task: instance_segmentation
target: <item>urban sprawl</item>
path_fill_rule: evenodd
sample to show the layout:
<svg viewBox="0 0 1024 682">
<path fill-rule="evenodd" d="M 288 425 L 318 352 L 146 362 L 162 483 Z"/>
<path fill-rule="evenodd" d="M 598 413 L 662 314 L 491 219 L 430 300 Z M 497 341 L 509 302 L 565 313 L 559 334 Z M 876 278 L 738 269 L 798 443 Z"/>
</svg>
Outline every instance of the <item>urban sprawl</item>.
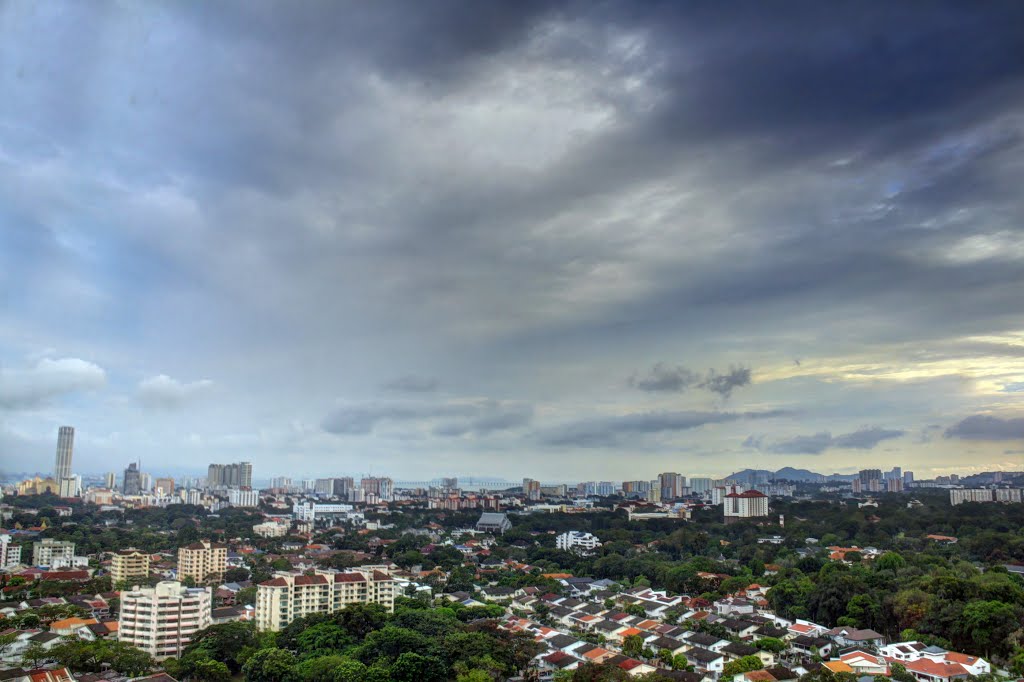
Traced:
<svg viewBox="0 0 1024 682">
<path fill-rule="evenodd" d="M 1024 679 L 1024 472 L 1005 471 L 917 480 L 911 471 L 868 469 L 846 476 L 747 470 L 719 479 L 666 472 L 645 480 L 549 483 L 524 477 L 520 485 L 461 484 L 455 477 L 408 485 L 382 476 L 294 479 L 280 475 L 257 487 L 251 462 L 209 464 L 206 476 L 174 480 L 131 463 L 121 472 L 86 478 L 74 472 L 74 428 L 59 428 L 53 474 L 5 481 L 0 509 L 0 682 L 120 682 L 134 679 L 272 682 L 575 680 L 681 680 L 685 682 L 820 682 L 1009 680 Z"/>
</svg>

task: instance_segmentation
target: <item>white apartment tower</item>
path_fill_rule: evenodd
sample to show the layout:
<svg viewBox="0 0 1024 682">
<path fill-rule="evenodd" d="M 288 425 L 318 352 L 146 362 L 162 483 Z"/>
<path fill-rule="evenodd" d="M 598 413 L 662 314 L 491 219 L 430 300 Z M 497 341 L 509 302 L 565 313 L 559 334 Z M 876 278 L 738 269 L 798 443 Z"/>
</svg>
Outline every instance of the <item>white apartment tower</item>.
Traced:
<svg viewBox="0 0 1024 682">
<path fill-rule="evenodd" d="M 258 585 L 255 613 L 257 628 L 266 631 L 280 631 L 294 619 L 314 613 L 334 613 L 351 604 L 362 603 L 379 603 L 391 612 L 394 607 L 395 583 L 392 577 L 378 570 L 353 570 L 344 572 L 318 571 L 313 575 L 297 575 L 289 573 L 279 573 L 272 579 Z"/>
<path fill-rule="evenodd" d="M 145 651 L 158 660 L 174 657 L 179 657 L 195 633 L 212 625 L 212 588 L 189 588 L 176 581 L 162 581 L 152 588 L 135 588 L 121 593 L 118 639 Z"/>
<path fill-rule="evenodd" d="M 768 497 L 756 489 L 743 492 L 725 494 L 723 507 L 725 520 L 728 524 L 738 519 L 768 517 Z"/>
<path fill-rule="evenodd" d="M 21 562 L 21 546 L 15 543 L 11 535 L 5 534 L 0 534 L 0 569 L 6 569 L 18 566 Z"/>
</svg>

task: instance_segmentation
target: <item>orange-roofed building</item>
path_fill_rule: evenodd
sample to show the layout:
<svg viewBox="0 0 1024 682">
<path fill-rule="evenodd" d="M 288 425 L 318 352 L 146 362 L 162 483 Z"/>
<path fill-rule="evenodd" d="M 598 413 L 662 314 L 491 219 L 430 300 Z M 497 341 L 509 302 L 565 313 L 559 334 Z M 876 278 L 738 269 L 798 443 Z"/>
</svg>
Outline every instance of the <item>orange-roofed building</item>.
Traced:
<svg viewBox="0 0 1024 682">
<path fill-rule="evenodd" d="M 842 661 L 826 661 L 822 665 L 834 673 L 839 673 L 844 672 L 849 673 L 853 673 L 854 669 L 848 664 Z"/>
</svg>

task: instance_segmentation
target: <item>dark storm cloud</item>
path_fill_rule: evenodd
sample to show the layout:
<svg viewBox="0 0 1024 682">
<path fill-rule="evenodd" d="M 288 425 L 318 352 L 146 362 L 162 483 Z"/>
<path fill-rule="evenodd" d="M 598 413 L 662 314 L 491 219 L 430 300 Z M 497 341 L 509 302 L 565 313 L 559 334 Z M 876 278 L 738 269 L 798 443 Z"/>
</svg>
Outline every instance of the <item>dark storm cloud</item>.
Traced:
<svg viewBox="0 0 1024 682">
<path fill-rule="evenodd" d="M 402 392 L 421 393 L 436 391 L 440 383 L 436 378 L 414 375 L 405 375 L 394 379 L 384 384 L 386 390 Z"/>
<path fill-rule="evenodd" d="M 680 392 L 696 384 L 700 379 L 700 375 L 682 366 L 671 366 L 660 361 L 654 365 L 645 376 L 641 376 L 634 373 L 628 380 L 629 385 L 644 391 L 655 392 Z"/>
<path fill-rule="evenodd" d="M 766 419 L 784 416 L 790 413 L 780 410 L 755 412 L 702 412 L 696 411 L 652 412 L 587 419 L 565 424 L 548 429 L 540 434 L 541 442 L 550 446 L 595 447 L 612 447 L 620 443 L 621 438 L 690 430 L 704 426 L 745 420 Z"/>
<path fill-rule="evenodd" d="M 701 384 L 701 387 L 725 397 L 729 397 L 734 389 L 751 384 L 751 369 L 742 367 L 732 367 L 727 373 L 719 374 L 714 370 L 710 370 L 707 376 Z"/>
<path fill-rule="evenodd" d="M 405 367 L 426 367 L 473 395 L 511 395 L 524 402 L 356 403 L 328 414 L 323 429 L 353 436 L 410 428 L 450 438 L 519 430 L 534 420 L 527 401 L 588 392 L 564 368 L 699 351 L 703 368 L 761 354 L 812 360 L 845 349 L 998 335 L 1018 328 L 1024 308 L 1023 120 L 1024 4 L 943 2 L 639 3 L 461 2 L 281 3 L 262 1 L 115 6 L 7 2 L 0 11 L 10 69 L 0 69 L 0 287 L 0 324 L 11 338 L 46 339 L 47 345 L 90 344 L 134 367 L 179 367 L 186 377 L 214 376 L 218 386 L 242 386 L 254 376 L 299 401 L 275 400 L 255 384 L 238 431 L 256 432 L 256 413 L 321 414 L 324 397 L 379 384 L 401 356 Z M 551 399 L 567 424 L 538 432 L 541 443 L 570 446 L 624 445 L 647 434 L 675 435 L 768 413 L 654 413 L 605 418 Z M 638 390 L 661 393 L 700 389 L 725 397 L 752 380 L 748 369 L 705 373 L 663 363 L 629 382 Z M 810 416 L 788 446 L 813 455 L 834 447 L 869 448 L 897 432 L 877 429 L 834 436 Z M 0 407 L 51 404 L 87 385 L 69 375 L 0 386 Z M 964 342 L 957 357 L 1020 357 L 1020 344 Z M 429 377 L 404 377 L 383 388 L 425 394 L 438 388 Z M 165 382 L 144 392 L 164 405 L 185 390 Z M 118 432 L 118 415 L 89 414 Z M 965 421 L 948 431 L 997 431 Z M 862 424 L 899 418 L 888 413 L 864 415 Z M 973 404 L 944 414 L 973 414 Z M 758 383 L 770 401 L 773 382 Z"/>
<path fill-rule="evenodd" d="M 1024 440 L 1024 417 L 1001 418 L 985 415 L 974 415 L 964 419 L 944 431 L 945 438 L 956 438 L 966 440 L 991 441 L 1014 440 Z"/>
<path fill-rule="evenodd" d="M 692 387 L 697 387 L 711 391 L 725 397 L 729 397 L 734 389 L 751 383 L 751 369 L 742 367 L 732 367 L 725 373 L 720 373 L 713 369 L 701 374 L 680 366 L 672 366 L 660 361 L 652 367 L 646 375 L 633 374 L 628 380 L 629 385 L 640 390 L 650 392 L 680 392 Z"/>
<path fill-rule="evenodd" d="M 809 435 L 801 435 L 766 445 L 764 437 L 748 437 L 744 442 L 744 446 L 755 448 L 778 454 L 821 454 L 827 450 L 834 448 L 861 449 L 873 449 L 882 441 L 902 437 L 906 432 L 902 430 L 886 429 L 878 427 L 866 427 L 850 433 L 834 436 L 828 432 L 821 432 Z"/>
<path fill-rule="evenodd" d="M 479 435 L 515 428 L 527 424 L 533 416 L 532 406 L 488 400 L 471 403 L 450 402 L 433 404 L 429 403 L 375 404 L 344 406 L 329 413 L 322 422 L 322 427 L 325 431 L 338 435 L 366 435 L 372 433 L 379 424 L 391 422 L 399 423 L 444 421 L 431 429 L 435 435 L 456 436 L 472 433 Z"/>
</svg>

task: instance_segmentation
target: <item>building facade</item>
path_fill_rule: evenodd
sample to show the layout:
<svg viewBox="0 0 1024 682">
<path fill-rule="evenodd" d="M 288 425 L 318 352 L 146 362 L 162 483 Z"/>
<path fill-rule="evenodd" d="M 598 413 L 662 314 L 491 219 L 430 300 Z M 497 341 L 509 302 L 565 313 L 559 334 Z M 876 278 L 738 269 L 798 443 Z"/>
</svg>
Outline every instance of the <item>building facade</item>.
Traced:
<svg viewBox="0 0 1024 682">
<path fill-rule="evenodd" d="M 279 631 L 295 619 L 315 613 L 334 613 L 351 604 L 364 603 L 379 603 L 389 611 L 394 611 L 395 580 L 385 573 L 375 570 L 355 570 L 343 572 L 318 571 L 313 575 L 298 575 L 287 573 L 279 573 L 272 579 L 258 585 L 255 613 L 257 628 L 267 631 Z"/>
<path fill-rule="evenodd" d="M 192 578 L 196 583 L 222 580 L 227 564 L 227 546 L 204 541 L 200 541 L 179 549 L 178 556 L 178 579 Z"/>
<path fill-rule="evenodd" d="M 62 560 L 70 562 L 74 559 L 75 543 L 67 541 L 59 541 L 48 537 L 33 543 L 33 563 L 37 566 L 52 566 L 55 560 Z"/>
<path fill-rule="evenodd" d="M 54 480 L 59 484 L 63 479 L 68 478 L 72 475 L 72 461 L 74 437 L 74 428 L 70 426 L 61 426 L 58 431 L 58 438 L 54 474 Z"/>
<path fill-rule="evenodd" d="M 568 531 L 561 534 L 556 537 L 556 547 L 561 550 L 570 551 L 576 550 L 591 551 L 602 544 L 597 537 L 589 533 L 577 531 Z"/>
<path fill-rule="evenodd" d="M 21 562 L 21 546 L 15 543 L 12 536 L 8 534 L 0 534 L 0 569 L 6 569 L 18 566 Z"/>
<path fill-rule="evenodd" d="M 123 581 L 128 582 L 148 578 L 150 573 L 150 555 L 133 548 L 113 552 L 111 559 L 110 575 L 112 581 L 115 585 Z"/>
<path fill-rule="evenodd" d="M 743 492 L 725 494 L 723 509 L 726 522 L 742 519 L 767 517 L 769 512 L 768 505 L 768 497 L 756 489 Z"/>
<path fill-rule="evenodd" d="M 128 496 L 141 494 L 142 490 L 142 481 L 141 472 L 136 463 L 130 463 L 124 472 L 123 477 L 122 491 L 124 495 Z"/>
<path fill-rule="evenodd" d="M 118 639 L 145 651 L 158 660 L 174 657 L 179 657 L 195 633 L 211 625 L 212 593 L 210 588 L 189 588 L 176 581 L 163 581 L 151 588 L 141 588 L 121 592 Z"/>
<path fill-rule="evenodd" d="M 254 534 L 260 537 L 283 537 L 288 534 L 289 524 L 275 521 L 267 521 L 253 526 L 253 530 Z"/>
</svg>

